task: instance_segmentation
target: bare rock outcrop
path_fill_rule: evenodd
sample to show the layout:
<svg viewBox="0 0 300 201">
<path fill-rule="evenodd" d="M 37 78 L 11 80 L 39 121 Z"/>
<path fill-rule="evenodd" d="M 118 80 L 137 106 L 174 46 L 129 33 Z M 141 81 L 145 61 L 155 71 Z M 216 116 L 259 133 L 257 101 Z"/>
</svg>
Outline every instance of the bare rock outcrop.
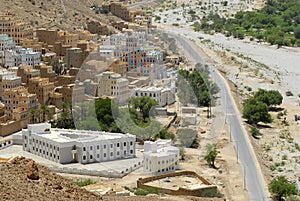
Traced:
<svg viewBox="0 0 300 201">
<path fill-rule="evenodd" d="M 39 180 L 39 171 L 37 165 L 34 161 L 30 161 L 26 164 L 27 172 L 27 178 L 33 180 Z"/>
</svg>

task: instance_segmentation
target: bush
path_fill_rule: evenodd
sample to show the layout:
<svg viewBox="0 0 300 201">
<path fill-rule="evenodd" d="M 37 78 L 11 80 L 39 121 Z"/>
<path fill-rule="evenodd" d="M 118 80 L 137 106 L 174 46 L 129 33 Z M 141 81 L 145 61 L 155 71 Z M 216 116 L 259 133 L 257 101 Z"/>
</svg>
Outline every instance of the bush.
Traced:
<svg viewBox="0 0 300 201">
<path fill-rule="evenodd" d="M 80 181 L 75 181 L 74 183 L 80 187 L 86 186 L 89 185 L 97 183 L 96 182 L 89 179 L 88 180 Z"/>
<path fill-rule="evenodd" d="M 201 194 L 201 198 L 202 197 L 214 198 L 212 197 L 222 198 L 224 196 L 221 192 L 220 194 L 220 191 L 216 190 L 218 191 L 214 191 L 210 190 L 212 191 L 205 191 Z"/>
<path fill-rule="evenodd" d="M 135 195 L 140 196 L 145 196 L 149 194 L 159 194 L 159 189 L 154 187 L 147 187 L 143 189 L 136 189 L 134 193 Z"/>
</svg>

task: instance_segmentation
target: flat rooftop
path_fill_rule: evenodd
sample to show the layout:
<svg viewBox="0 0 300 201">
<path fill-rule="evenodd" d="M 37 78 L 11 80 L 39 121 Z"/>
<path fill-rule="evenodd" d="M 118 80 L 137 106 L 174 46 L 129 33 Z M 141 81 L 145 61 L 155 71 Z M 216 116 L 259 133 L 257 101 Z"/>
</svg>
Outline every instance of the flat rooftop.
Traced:
<svg viewBox="0 0 300 201">
<path fill-rule="evenodd" d="M 128 134 L 114 133 L 110 133 L 98 131 L 92 131 L 78 130 L 58 129 L 53 129 L 53 128 L 48 131 L 41 133 L 36 133 L 36 134 L 53 141 L 58 142 L 75 142 L 73 141 L 80 142 L 90 142 L 94 141 L 105 140 L 118 139 L 126 137 L 134 137 L 134 135 Z"/>
</svg>

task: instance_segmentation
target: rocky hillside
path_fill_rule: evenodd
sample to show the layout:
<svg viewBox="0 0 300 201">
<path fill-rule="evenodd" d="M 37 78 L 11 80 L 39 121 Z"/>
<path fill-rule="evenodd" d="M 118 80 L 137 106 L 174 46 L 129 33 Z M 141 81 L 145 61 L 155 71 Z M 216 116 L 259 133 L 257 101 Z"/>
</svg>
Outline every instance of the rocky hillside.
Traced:
<svg viewBox="0 0 300 201">
<path fill-rule="evenodd" d="M 23 157 L 17 157 L 8 162 L 0 162 L 0 195 L 1 199 L 6 200 L 74 200 L 100 200 L 101 197 L 85 190 L 85 189 L 79 187 L 71 181 L 66 179 L 47 168 L 34 162 L 33 160 L 27 159 Z"/>
<path fill-rule="evenodd" d="M 1 200 L 14 200 L 18 201 L 23 200 L 41 201 L 43 200 L 47 201 L 52 200 L 64 201 L 73 200 L 95 201 L 99 200 L 110 201 L 157 201 L 162 200 L 157 197 L 137 196 L 130 197 L 130 196 L 102 196 L 94 194 L 78 186 L 70 180 L 63 177 L 57 174 L 48 168 L 33 161 L 33 160 L 22 157 L 15 157 L 9 160 L 0 158 L 0 196 Z M 164 201 L 168 201 L 170 199 L 163 199 Z"/>
<path fill-rule="evenodd" d="M 109 24 L 111 16 L 103 14 L 96 14 L 92 9 L 91 11 L 90 6 L 95 5 L 101 5 L 104 0 L 1 0 L 0 3 L 1 13 L 8 11 L 15 14 L 19 17 L 30 22 L 36 29 L 41 27 L 48 28 L 52 28 L 70 31 L 71 32 L 76 29 L 83 29 L 86 25 L 87 20 L 97 20 L 105 24 Z"/>
</svg>

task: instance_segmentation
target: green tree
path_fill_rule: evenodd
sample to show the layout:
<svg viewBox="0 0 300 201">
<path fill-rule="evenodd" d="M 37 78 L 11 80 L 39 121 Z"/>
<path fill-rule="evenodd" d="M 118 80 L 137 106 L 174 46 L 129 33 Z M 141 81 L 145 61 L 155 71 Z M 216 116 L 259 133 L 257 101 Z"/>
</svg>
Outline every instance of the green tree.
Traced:
<svg viewBox="0 0 300 201">
<path fill-rule="evenodd" d="M 116 114 L 117 113 L 119 112 L 117 106 L 109 98 L 103 99 L 99 98 L 101 99 L 96 100 L 95 105 L 95 110 L 97 118 L 98 119 L 101 130 L 112 132 L 120 132 L 120 130 L 116 124 L 113 114 L 113 110 Z"/>
<path fill-rule="evenodd" d="M 264 103 L 268 106 L 279 105 L 282 103 L 283 98 L 279 91 L 275 90 L 269 90 L 259 89 L 254 95 L 254 97 L 255 99 Z"/>
<path fill-rule="evenodd" d="M 300 39 L 300 27 L 298 27 L 294 29 L 294 35 L 296 39 Z"/>
<path fill-rule="evenodd" d="M 297 193 L 297 188 L 296 184 L 294 184 L 288 181 L 285 177 L 286 176 L 277 176 L 277 177 L 273 179 L 270 183 L 268 187 L 269 187 L 269 191 L 274 195 L 274 198 L 280 201 L 281 201 L 284 196 L 296 195 Z"/>
<path fill-rule="evenodd" d="M 152 98 L 148 96 L 141 96 L 143 97 L 132 98 L 130 101 L 130 106 L 132 106 L 132 107 L 140 112 L 141 112 L 143 119 L 144 122 L 148 121 L 147 120 L 147 118 L 149 118 L 151 114 L 150 113 L 151 109 L 154 109 L 155 106 L 159 106 L 158 105 L 157 101 Z"/>
<path fill-rule="evenodd" d="M 49 108 L 45 105 L 41 105 L 40 108 L 40 109 L 42 113 L 42 122 L 45 122 L 48 118 L 48 116 L 50 112 Z"/>
<path fill-rule="evenodd" d="M 71 105 L 69 103 L 63 102 L 62 105 L 62 111 L 59 118 L 53 122 L 52 121 L 52 126 L 58 128 L 71 129 L 75 129 L 75 125 L 73 120 L 72 111 Z"/>
<path fill-rule="evenodd" d="M 207 144 L 206 147 L 206 153 L 204 157 L 204 158 L 208 163 L 211 167 L 215 168 L 215 160 L 217 156 L 220 152 L 217 150 L 216 145 L 217 144 Z"/>
<path fill-rule="evenodd" d="M 263 103 L 264 102 L 259 101 L 253 97 L 252 97 L 245 101 L 243 112 L 243 118 L 246 118 L 249 124 L 257 124 L 258 122 L 271 123 L 272 121 L 271 115 L 268 112 L 268 108 L 267 104 Z"/>
</svg>

